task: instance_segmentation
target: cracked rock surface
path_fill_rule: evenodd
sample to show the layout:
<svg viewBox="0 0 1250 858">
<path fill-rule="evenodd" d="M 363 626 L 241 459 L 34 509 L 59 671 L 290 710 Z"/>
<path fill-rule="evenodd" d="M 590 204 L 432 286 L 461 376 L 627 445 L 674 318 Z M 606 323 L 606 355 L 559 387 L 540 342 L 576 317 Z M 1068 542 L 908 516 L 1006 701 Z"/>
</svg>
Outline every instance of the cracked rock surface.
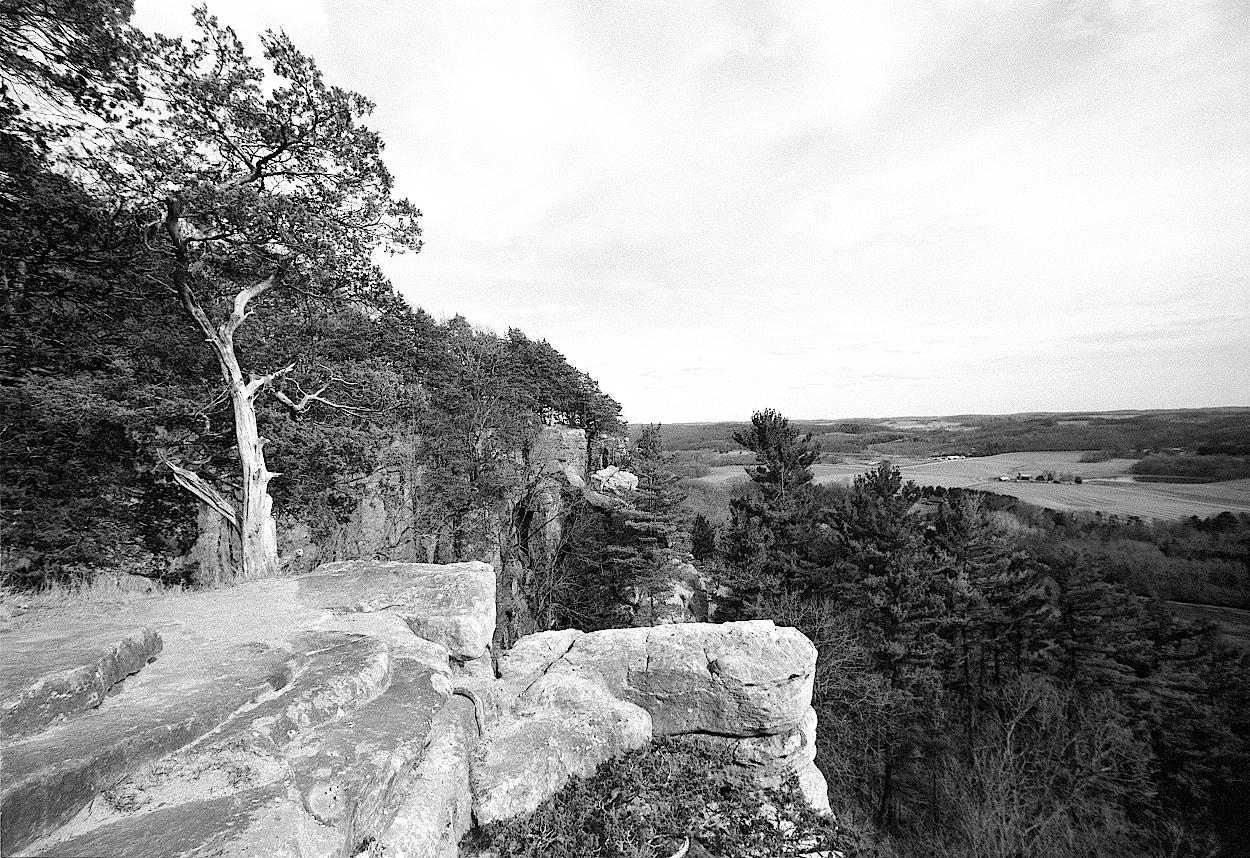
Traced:
<svg viewBox="0 0 1250 858">
<path fill-rule="evenodd" d="M 499 660 L 501 695 L 512 711 L 484 736 L 473 763 L 475 810 L 481 823 L 529 813 L 574 776 L 583 775 L 613 754 L 646 744 L 653 736 L 694 735 L 727 748 L 739 768 L 763 779 L 778 779 L 795 772 L 810 803 L 819 810 L 828 811 L 827 787 L 814 764 L 815 714 L 810 705 L 817 653 L 809 640 L 795 629 L 775 626 L 770 620 L 722 624 L 688 623 L 583 633 L 573 630 L 545 632 L 523 638 Z"/>
<path fill-rule="evenodd" d="M 824 783 L 813 764 L 815 719 L 810 704 L 816 650 L 798 631 L 764 622 L 673 625 L 594 632 L 554 631 L 523 637 L 493 670 L 494 572 L 487 564 L 330 563 L 307 575 L 185 595 L 144 597 L 118 604 L 77 604 L 16 618 L 0 629 L 0 687 L 3 691 L 3 782 L 0 786 L 0 853 L 7 855 L 185 857 L 194 856 L 356 856 L 365 851 L 391 858 L 453 858 L 468 826 L 530 812 L 573 777 L 591 774 L 601 762 L 661 735 L 689 734 L 728 748 L 734 765 L 762 779 L 797 774 L 812 804 L 827 809 Z"/>
<path fill-rule="evenodd" d="M 122 604 L 71 606 L 20 618 L 0 633 L 0 677 L 5 695 L 0 850 L 4 855 L 121 856 L 273 855 L 354 856 L 362 843 L 384 843 L 397 819 L 403 823 L 388 857 L 451 856 L 470 819 L 468 757 L 480 724 L 455 690 L 462 663 L 487 658 L 494 621 L 493 570 L 485 564 L 336 563 L 299 578 L 265 580 L 189 595 L 147 597 Z M 442 826 L 432 839 L 413 835 L 413 821 L 424 815 Z M 419 813 L 412 806 L 412 796 L 425 789 Z"/>
</svg>

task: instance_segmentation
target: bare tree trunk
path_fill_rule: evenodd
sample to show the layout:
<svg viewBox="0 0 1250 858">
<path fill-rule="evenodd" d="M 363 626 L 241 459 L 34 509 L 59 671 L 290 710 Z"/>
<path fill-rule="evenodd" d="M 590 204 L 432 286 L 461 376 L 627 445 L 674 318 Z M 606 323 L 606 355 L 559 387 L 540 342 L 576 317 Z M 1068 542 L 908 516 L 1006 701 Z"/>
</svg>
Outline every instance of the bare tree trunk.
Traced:
<svg viewBox="0 0 1250 858">
<path fill-rule="evenodd" d="M 214 327 L 195 295 L 190 278 L 188 244 L 181 221 L 181 202 L 173 198 L 167 202 L 165 229 L 174 246 L 174 284 L 183 307 L 203 333 L 215 354 L 233 406 L 235 432 L 242 477 L 240 507 L 236 518 L 240 537 L 241 549 L 235 581 L 276 576 L 278 572 L 278 555 L 276 530 L 268 484 L 277 475 L 266 468 L 263 450 L 266 440 L 259 435 L 255 409 L 255 395 L 275 378 L 291 371 L 293 365 L 261 377 L 253 377 L 245 381 L 235 351 L 233 336 L 240 326 L 251 314 L 247 304 L 275 286 L 279 277 L 275 274 L 236 293 L 231 314 L 220 326 Z"/>
<path fill-rule="evenodd" d="M 239 578 L 245 580 L 275 576 L 278 572 L 278 554 L 275 522 L 272 511 L 272 500 L 268 492 L 268 484 L 275 474 L 266 467 L 263 450 L 266 439 L 259 436 L 255 410 L 255 388 L 239 379 L 230 384 L 230 394 L 234 411 L 236 440 L 242 473 L 240 529 L 241 547 Z M 237 360 L 232 360 L 234 373 L 238 372 Z M 230 357 L 235 358 L 231 348 Z"/>
</svg>

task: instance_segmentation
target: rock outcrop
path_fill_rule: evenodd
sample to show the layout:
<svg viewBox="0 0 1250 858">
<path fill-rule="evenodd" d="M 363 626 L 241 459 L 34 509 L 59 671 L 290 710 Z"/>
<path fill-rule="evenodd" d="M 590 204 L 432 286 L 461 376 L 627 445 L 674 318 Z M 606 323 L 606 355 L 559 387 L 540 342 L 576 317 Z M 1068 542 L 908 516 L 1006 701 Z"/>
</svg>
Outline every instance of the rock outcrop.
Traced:
<svg viewBox="0 0 1250 858">
<path fill-rule="evenodd" d="M 726 748 L 735 766 L 767 780 L 796 771 L 814 805 L 827 806 L 822 780 L 813 765 L 815 719 L 809 704 L 815 652 L 803 635 L 768 622 L 676 625 L 597 632 L 547 632 L 523 638 L 501 661 L 497 680 L 490 647 L 494 623 L 494 570 L 482 563 L 439 565 L 364 561 L 328 564 L 302 577 L 261 581 L 192 595 L 154 596 L 15 618 L 0 634 L 4 737 L 0 849 L 4 855 L 99 856 L 354 856 L 368 849 L 392 858 L 456 855 L 458 842 L 471 825 L 530 811 L 574 776 L 589 774 L 607 758 L 663 735 L 687 734 Z"/>
<path fill-rule="evenodd" d="M 587 759 L 595 765 L 622 749 L 644 745 L 654 736 L 690 735 L 725 748 L 741 770 L 773 783 L 793 772 L 809 801 L 816 809 L 829 810 L 826 784 L 814 764 L 815 714 L 810 705 L 816 655 L 813 645 L 796 629 L 776 627 L 770 620 L 718 625 L 695 623 L 583 633 L 572 631 L 546 632 L 524 638 L 500 660 L 501 692 L 512 713 L 484 737 L 473 767 L 475 811 L 483 823 L 530 812 L 572 777 L 585 773 Z"/>
<path fill-rule="evenodd" d="M 599 470 L 592 474 L 592 482 L 595 487 L 603 491 L 624 492 L 634 491 L 638 488 L 639 478 L 633 473 L 622 470 L 618 467 L 613 465 Z"/>
</svg>

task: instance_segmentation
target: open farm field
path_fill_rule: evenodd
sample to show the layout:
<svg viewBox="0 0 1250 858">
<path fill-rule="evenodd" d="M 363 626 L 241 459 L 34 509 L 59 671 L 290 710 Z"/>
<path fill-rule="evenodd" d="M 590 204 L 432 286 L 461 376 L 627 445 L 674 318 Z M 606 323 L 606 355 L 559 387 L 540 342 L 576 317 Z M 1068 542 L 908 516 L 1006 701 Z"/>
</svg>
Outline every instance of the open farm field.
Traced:
<svg viewBox="0 0 1250 858">
<path fill-rule="evenodd" d="M 1223 511 L 1250 512 L 1250 479 L 1204 484 L 1138 483 L 1127 476 L 1132 459 L 1113 459 L 1101 462 L 1080 462 L 1081 450 L 1010 453 L 957 460 L 894 460 L 906 478 L 922 485 L 978 489 L 1016 497 L 1027 502 L 1057 510 L 1096 511 L 1123 516 L 1168 519 L 1191 516 L 1209 517 Z M 867 460 L 834 465 L 822 464 L 812 466 L 816 483 L 848 482 L 871 466 Z M 1019 472 L 1034 474 L 1047 471 L 1080 475 L 1085 483 L 999 482 L 1000 476 L 1013 476 Z M 742 466 L 713 467 L 703 481 L 722 486 L 747 478 Z"/>
<path fill-rule="evenodd" d="M 1123 516 L 1136 516 L 1146 519 L 1172 519 L 1191 516 L 1209 517 L 1224 511 L 1250 513 L 1250 479 L 1220 483 L 1197 485 L 1183 485 L 1110 481 L 1086 482 L 1081 485 L 1015 482 L 997 482 L 978 484 L 969 487 L 1013 496 L 1032 504 L 1058 510 L 1096 511 Z"/>
<path fill-rule="evenodd" d="M 1021 452 L 955 460 L 935 460 L 928 458 L 891 457 L 890 461 L 899 467 L 905 477 L 923 485 L 939 485 L 949 487 L 969 487 L 1021 472 L 1034 473 L 1049 471 L 1079 475 L 1084 479 L 1103 479 L 1126 476 L 1134 459 L 1114 459 L 1093 463 L 1079 462 L 1083 451 L 1048 451 L 1044 452 Z M 877 459 L 858 457 L 841 464 L 817 464 L 812 467 L 816 483 L 850 482 L 857 475 L 870 468 Z M 746 459 L 742 465 L 714 466 L 702 480 L 717 484 L 726 484 L 745 477 L 744 467 L 752 463 L 753 459 Z"/>
</svg>

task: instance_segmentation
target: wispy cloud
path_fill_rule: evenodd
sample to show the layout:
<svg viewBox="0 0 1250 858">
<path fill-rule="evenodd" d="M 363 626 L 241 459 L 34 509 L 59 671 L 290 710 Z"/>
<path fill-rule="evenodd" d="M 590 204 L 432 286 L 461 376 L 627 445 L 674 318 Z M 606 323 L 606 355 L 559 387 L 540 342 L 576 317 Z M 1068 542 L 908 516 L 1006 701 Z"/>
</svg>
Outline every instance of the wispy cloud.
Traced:
<svg viewBox="0 0 1250 858">
<path fill-rule="evenodd" d="M 384 263 L 403 292 L 426 309 L 544 336 L 600 381 L 638 421 L 739 418 L 765 402 L 805 416 L 1150 406 L 1250 401 L 1250 362 L 1229 351 L 1250 325 L 1250 48 L 1250 7 L 1241 0 L 942 0 L 889 0 L 575 4 L 466 2 L 437 4 L 217 0 L 213 10 L 242 29 L 284 25 L 320 59 L 329 77 L 372 96 L 400 189 L 425 210 L 426 250 Z M 168 23 L 180 3 L 139 0 L 140 21 Z"/>
</svg>

